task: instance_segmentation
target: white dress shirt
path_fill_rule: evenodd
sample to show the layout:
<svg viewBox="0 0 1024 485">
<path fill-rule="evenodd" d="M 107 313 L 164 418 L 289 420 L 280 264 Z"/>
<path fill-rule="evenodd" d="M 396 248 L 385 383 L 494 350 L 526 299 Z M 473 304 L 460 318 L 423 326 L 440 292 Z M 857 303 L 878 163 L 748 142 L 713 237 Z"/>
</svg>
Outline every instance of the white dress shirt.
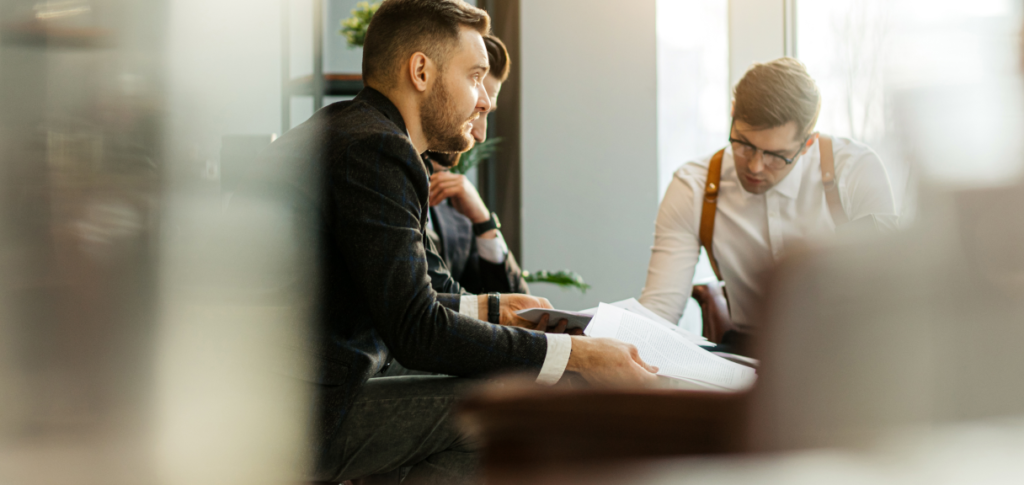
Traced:
<svg viewBox="0 0 1024 485">
<path fill-rule="evenodd" d="M 762 195 L 752 194 L 743 189 L 737 176 L 731 147 L 724 153 L 713 240 L 713 249 L 728 292 L 732 321 L 740 323 L 753 323 L 756 305 L 763 293 L 759 278 L 783 257 L 787 247 L 798 241 L 826 237 L 835 233 L 835 227 L 825 198 L 820 165 L 820 154 L 817 141 L 782 181 Z M 694 271 L 701 249 L 699 233 L 705 183 L 711 155 L 697 161 L 686 163 L 675 173 L 660 207 L 655 226 L 655 237 L 646 283 L 640 301 L 646 307 L 670 321 L 679 321 L 690 296 Z M 845 212 L 851 222 L 868 217 L 882 230 L 896 230 L 898 221 L 889 178 L 880 159 L 868 146 L 849 139 L 833 137 L 834 161 L 840 199 Z"/>
</svg>

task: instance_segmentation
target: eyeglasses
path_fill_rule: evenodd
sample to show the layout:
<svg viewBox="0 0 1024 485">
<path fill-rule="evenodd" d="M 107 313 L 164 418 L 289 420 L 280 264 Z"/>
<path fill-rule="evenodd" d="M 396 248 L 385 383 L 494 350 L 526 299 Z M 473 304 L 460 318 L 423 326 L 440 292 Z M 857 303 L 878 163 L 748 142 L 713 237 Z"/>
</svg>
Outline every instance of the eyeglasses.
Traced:
<svg viewBox="0 0 1024 485">
<path fill-rule="evenodd" d="M 762 163 L 770 169 L 777 170 L 781 169 L 792 163 L 799 157 L 800 153 L 799 148 L 796 154 L 788 158 L 781 154 L 774 152 L 761 149 L 747 142 L 730 137 L 729 142 L 731 143 L 734 155 L 745 160 L 750 160 L 754 158 L 759 150 L 762 154 Z M 810 135 L 800 144 L 801 148 L 805 145 L 812 135 Z M 729 132 L 732 133 L 732 126 Z"/>
</svg>

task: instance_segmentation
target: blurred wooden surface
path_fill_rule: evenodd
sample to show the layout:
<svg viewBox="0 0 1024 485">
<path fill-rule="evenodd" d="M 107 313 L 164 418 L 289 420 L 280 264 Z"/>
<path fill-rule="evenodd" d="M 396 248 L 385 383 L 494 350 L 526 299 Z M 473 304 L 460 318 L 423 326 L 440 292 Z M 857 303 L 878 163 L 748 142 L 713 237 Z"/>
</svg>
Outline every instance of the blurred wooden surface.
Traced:
<svg viewBox="0 0 1024 485">
<path fill-rule="evenodd" d="M 630 390 L 545 388 L 509 385 L 490 388 L 464 402 L 459 411 L 464 425 L 481 438 L 484 446 L 482 461 L 488 483 L 533 483 L 559 476 L 571 469 L 573 475 L 589 469 L 601 477 L 643 461 L 671 457 L 729 454 L 743 452 L 745 445 L 747 395 L 694 391 L 637 389 Z"/>
</svg>

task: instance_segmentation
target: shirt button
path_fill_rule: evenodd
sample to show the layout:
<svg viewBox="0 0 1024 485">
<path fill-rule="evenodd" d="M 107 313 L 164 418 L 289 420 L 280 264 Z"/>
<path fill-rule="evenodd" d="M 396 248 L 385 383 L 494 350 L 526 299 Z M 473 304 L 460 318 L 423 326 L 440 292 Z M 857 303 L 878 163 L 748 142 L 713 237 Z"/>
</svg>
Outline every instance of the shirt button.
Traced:
<svg viewBox="0 0 1024 485">
<path fill-rule="evenodd" d="M 777 211 L 771 211 L 769 215 L 773 218 L 777 218 L 779 215 Z"/>
</svg>

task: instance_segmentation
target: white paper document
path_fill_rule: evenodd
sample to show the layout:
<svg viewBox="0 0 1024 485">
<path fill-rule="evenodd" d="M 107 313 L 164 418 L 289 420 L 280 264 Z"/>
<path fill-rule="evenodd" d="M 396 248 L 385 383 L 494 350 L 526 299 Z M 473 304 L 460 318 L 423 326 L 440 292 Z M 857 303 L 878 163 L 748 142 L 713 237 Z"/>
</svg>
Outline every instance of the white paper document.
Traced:
<svg viewBox="0 0 1024 485">
<path fill-rule="evenodd" d="M 645 317 L 658 323 L 681 335 L 688 340 L 699 345 L 707 345 L 714 346 L 714 344 L 708 341 L 705 337 L 692 333 L 677 325 L 673 324 L 642 305 L 639 301 L 633 298 L 610 303 L 610 305 L 627 310 L 632 313 Z M 595 315 L 599 308 L 590 308 L 592 309 L 583 310 L 577 313 Z"/>
<path fill-rule="evenodd" d="M 641 358 L 647 363 L 659 367 L 658 375 L 700 383 L 711 389 L 737 391 L 749 388 L 757 378 L 754 369 L 715 356 L 676 332 L 652 320 L 603 302 L 585 330 L 587 336 L 613 338 L 637 346 Z"/>
</svg>

